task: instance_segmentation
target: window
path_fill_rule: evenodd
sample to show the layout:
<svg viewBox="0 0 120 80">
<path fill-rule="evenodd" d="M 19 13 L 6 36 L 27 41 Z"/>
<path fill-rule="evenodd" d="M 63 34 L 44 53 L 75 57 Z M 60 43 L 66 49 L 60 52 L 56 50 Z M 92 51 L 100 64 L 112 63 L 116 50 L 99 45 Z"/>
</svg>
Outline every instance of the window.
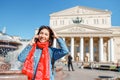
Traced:
<svg viewBox="0 0 120 80">
<path fill-rule="evenodd" d="M 60 20 L 60 25 L 64 25 L 64 20 Z"/>
<path fill-rule="evenodd" d="M 94 24 L 99 24 L 99 20 L 98 19 L 94 19 Z"/>
<path fill-rule="evenodd" d="M 55 21 L 57 20 L 53 21 L 53 25 L 56 26 L 57 25 L 57 21 Z"/>
<path fill-rule="evenodd" d="M 89 52 L 89 48 L 90 47 L 86 46 L 85 51 L 87 54 Z"/>
</svg>

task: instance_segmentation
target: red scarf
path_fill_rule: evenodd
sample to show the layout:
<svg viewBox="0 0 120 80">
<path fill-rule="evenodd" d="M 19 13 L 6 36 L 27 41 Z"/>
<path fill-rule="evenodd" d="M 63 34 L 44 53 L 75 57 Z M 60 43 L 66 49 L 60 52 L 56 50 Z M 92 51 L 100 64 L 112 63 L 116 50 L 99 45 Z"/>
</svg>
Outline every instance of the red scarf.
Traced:
<svg viewBox="0 0 120 80">
<path fill-rule="evenodd" d="M 49 63 L 50 59 L 50 54 L 49 56 L 48 50 L 49 42 L 42 43 L 38 42 L 36 43 L 32 46 L 32 48 L 29 53 L 25 61 L 23 66 L 22 73 L 28 76 L 28 80 L 32 80 L 33 78 L 34 77 L 35 77 L 35 80 L 50 80 L 50 70 L 49 65 L 50 67 Z M 36 48 L 37 45 L 39 49 L 40 47 L 42 49 L 42 53 L 40 59 L 38 63 L 38 66 L 36 71 L 36 75 L 34 76 L 34 70 L 33 69 L 34 61 L 33 57 L 34 58 L 33 56 Z"/>
</svg>

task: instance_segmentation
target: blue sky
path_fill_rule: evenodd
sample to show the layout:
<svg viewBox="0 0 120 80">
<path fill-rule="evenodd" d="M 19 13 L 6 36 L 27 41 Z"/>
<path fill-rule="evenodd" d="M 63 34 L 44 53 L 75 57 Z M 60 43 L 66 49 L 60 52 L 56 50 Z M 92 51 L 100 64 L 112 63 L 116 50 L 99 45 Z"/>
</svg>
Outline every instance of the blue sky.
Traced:
<svg viewBox="0 0 120 80">
<path fill-rule="evenodd" d="M 73 7 L 78 6 L 83 6 L 93 8 L 104 10 L 107 9 L 112 12 L 112 25 L 115 26 L 120 26 L 120 0 L 0 0 L 0 31 L 2 31 L 3 27 L 6 27 L 6 33 L 10 35 L 20 36 L 21 38 L 28 39 L 32 38 L 34 34 L 35 29 L 42 25 L 49 25 L 49 14 L 56 12 Z"/>
</svg>

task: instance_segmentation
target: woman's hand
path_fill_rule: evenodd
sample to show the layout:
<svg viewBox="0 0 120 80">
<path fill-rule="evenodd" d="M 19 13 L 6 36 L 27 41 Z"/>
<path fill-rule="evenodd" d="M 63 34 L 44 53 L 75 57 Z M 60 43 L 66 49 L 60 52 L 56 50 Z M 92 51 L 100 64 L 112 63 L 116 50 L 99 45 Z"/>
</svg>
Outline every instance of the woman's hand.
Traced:
<svg viewBox="0 0 120 80">
<path fill-rule="evenodd" d="M 39 36 L 37 35 L 35 35 L 31 40 L 29 44 L 32 46 L 35 42 L 36 44 L 36 40 L 37 40 Z"/>
<path fill-rule="evenodd" d="M 54 36 L 52 36 L 56 39 L 59 38 L 56 33 L 57 32 L 53 31 Z"/>
</svg>

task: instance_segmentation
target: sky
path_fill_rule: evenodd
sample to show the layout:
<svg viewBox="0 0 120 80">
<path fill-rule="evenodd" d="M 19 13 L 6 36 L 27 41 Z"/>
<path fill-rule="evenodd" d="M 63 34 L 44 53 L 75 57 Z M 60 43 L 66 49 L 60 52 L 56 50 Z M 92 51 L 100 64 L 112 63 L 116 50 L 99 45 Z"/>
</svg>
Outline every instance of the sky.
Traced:
<svg viewBox="0 0 120 80">
<path fill-rule="evenodd" d="M 120 26 L 120 0 L 0 0 L 0 31 L 2 31 L 4 27 L 5 29 L 6 27 L 6 34 L 8 34 L 12 36 L 18 36 L 22 38 L 23 39 L 31 39 L 34 35 L 35 29 L 39 28 L 42 25 L 49 25 L 49 21 L 50 17 L 49 15 L 55 12 L 61 11 L 63 10 L 77 6 L 82 6 L 87 7 L 94 8 L 102 10 L 106 10 L 106 9 L 112 12 L 111 18 L 112 20 L 112 26 Z"/>
</svg>

